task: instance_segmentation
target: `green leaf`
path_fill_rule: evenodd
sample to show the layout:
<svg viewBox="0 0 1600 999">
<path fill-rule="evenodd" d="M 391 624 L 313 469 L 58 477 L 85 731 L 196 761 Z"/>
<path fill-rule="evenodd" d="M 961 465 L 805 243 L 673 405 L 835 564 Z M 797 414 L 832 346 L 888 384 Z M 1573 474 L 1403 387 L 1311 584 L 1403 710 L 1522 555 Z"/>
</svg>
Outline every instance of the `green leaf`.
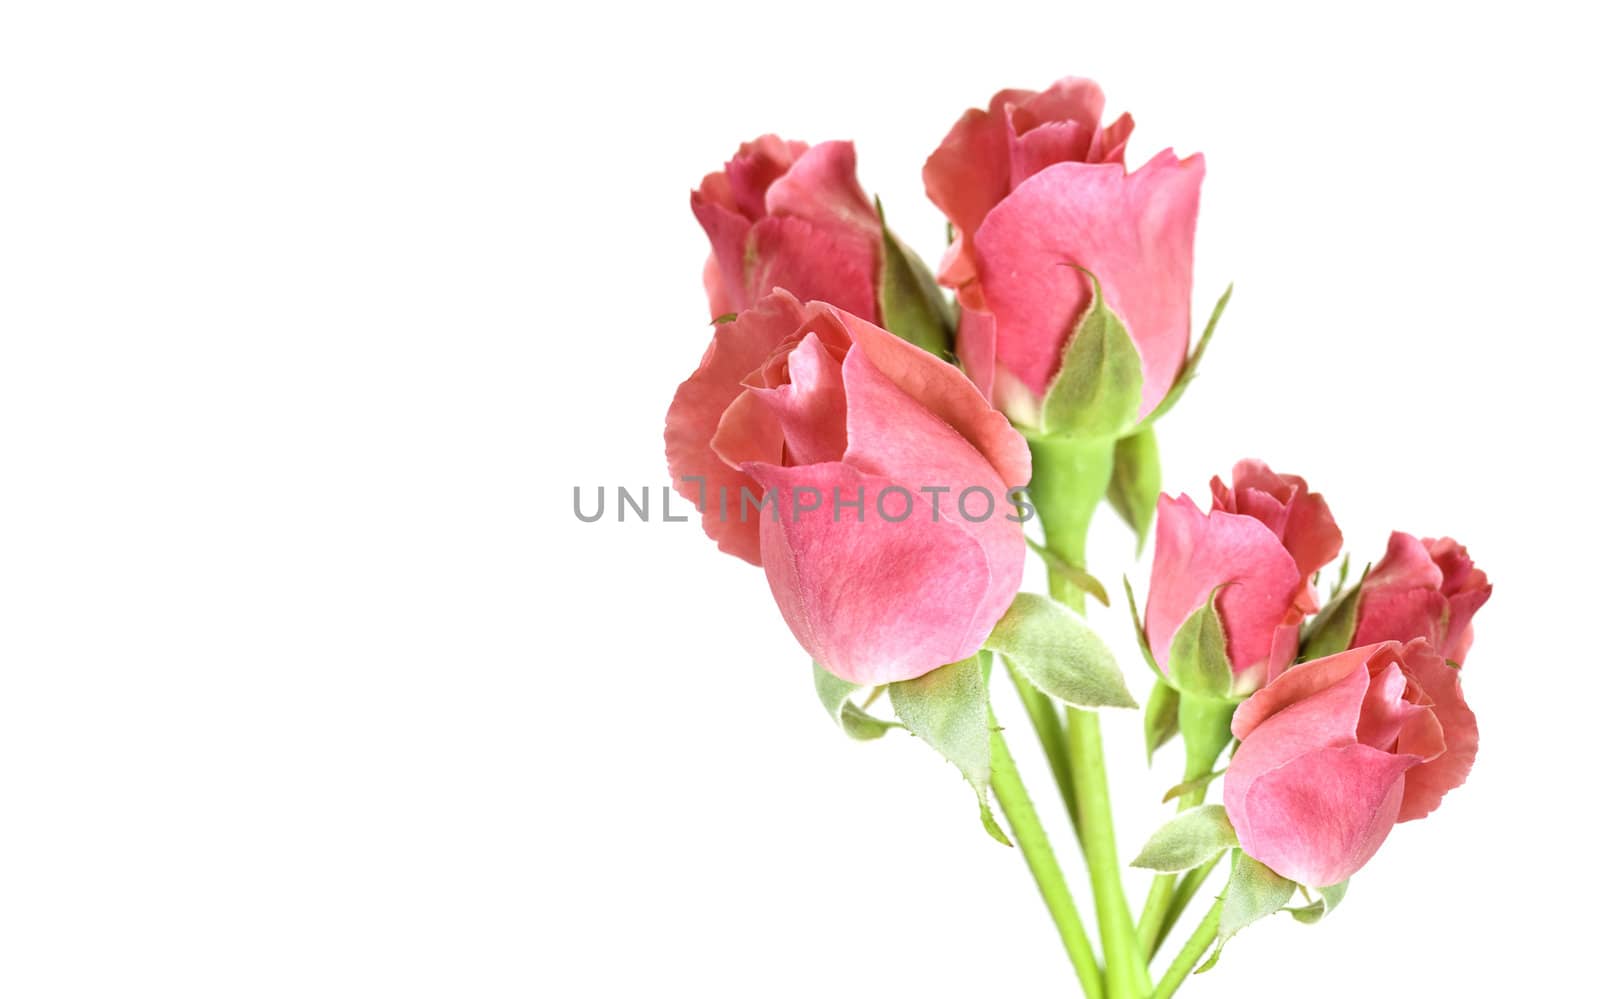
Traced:
<svg viewBox="0 0 1600 999">
<path fill-rule="evenodd" d="M 1137 539 L 1136 551 L 1142 551 L 1155 510 L 1161 484 L 1161 475 L 1156 437 L 1153 428 L 1146 427 L 1118 440 L 1115 451 L 1113 473 L 1106 497 L 1115 511 L 1135 532 Z"/>
<path fill-rule="evenodd" d="M 1077 589 L 1098 601 L 1103 606 L 1109 606 L 1109 599 L 1103 584 L 1087 571 L 1074 566 L 1053 551 L 1030 538 L 1024 538 L 1027 544 L 1046 564 L 1049 571 L 1063 577 Z"/>
<path fill-rule="evenodd" d="M 1307 925 L 1314 924 L 1333 911 L 1345 896 L 1348 886 L 1348 880 L 1320 889 L 1320 897 L 1306 906 L 1286 909 L 1295 920 Z"/>
<path fill-rule="evenodd" d="M 1317 614 L 1302 637 L 1299 658 L 1307 660 L 1320 658 L 1347 650 L 1354 636 L 1362 586 L 1371 567 L 1370 563 L 1355 585 L 1337 595 Z"/>
<path fill-rule="evenodd" d="M 1038 689 L 1056 699 L 1079 708 L 1116 707 L 1139 707 L 1129 692 L 1111 650 L 1078 614 L 1051 599 L 1031 593 L 1019 593 L 986 642 L 985 647 L 1002 655 Z"/>
<path fill-rule="evenodd" d="M 1175 406 L 1197 374 L 1200 363 L 1213 336 L 1222 315 L 1231 297 L 1234 285 L 1230 284 L 1216 304 L 1196 348 L 1189 356 L 1171 388 L 1161 402 L 1143 421 L 1145 425 L 1149 425 L 1169 411 Z"/>
<path fill-rule="evenodd" d="M 1261 863 L 1245 855 L 1242 850 L 1235 850 L 1231 876 L 1225 890 L 1216 948 L 1197 973 L 1208 970 L 1216 964 L 1226 943 L 1248 925 L 1281 910 L 1293 896 L 1295 883 L 1279 876 Z"/>
<path fill-rule="evenodd" d="M 1011 843 L 996 821 L 989 804 L 989 787 L 991 775 L 990 729 L 986 670 L 977 656 L 939 668 L 919 678 L 889 684 L 890 700 L 896 715 L 909 731 L 936 749 L 960 771 L 977 795 L 982 823 L 993 838 L 1010 847 Z"/>
<path fill-rule="evenodd" d="M 1180 783 L 1168 789 L 1161 799 L 1163 803 L 1179 798 L 1194 792 L 1204 792 L 1213 781 L 1225 774 L 1227 768 L 1223 768 Z"/>
<path fill-rule="evenodd" d="M 1123 579 L 1125 595 L 1129 606 L 1135 631 L 1140 649 L 1144 659 L 1159 681 L 1163 683 L 1167 683 L 1166 675 L 1161 669 L 1154 657 L 1148 641 L 1140 616 L 1137 602 L 1128 578 L 1124 575 Z"/>
<path fill-rule="evenodd" d="M 820 700 L 832 719 L 853 739 L 868 740 L 880 738 L 891 729 L 902 727 L 898 723 L 873 716 L 852 701 L 851 696 L 861 688 L 833 675 L 814 662 L 814 684 Z"/>
<path fill-rule="evenodd" d="M 1163 680 L 1157 680 L 1147 701 L 1144 724 L 1147 763 L 1153 762 L 1153 753 L 1179 733 L 1179 706 L 1180 694 Z"/>
<path fill-rule="evenodd" d="M 952 343 L 955 326 L 951 307 L 926 264 L 899 240 L 884 223 L 882 227 L 883 265 L 881 271 L 878 293 L 884 327 L 904 339 L 946 360 L 952 356 Z M 885 222 L 881 200 L 875 200 L 880 222 Z"/>
<path fill-rule="evenodd" d="M 1206 604 L 1195 610 L 1178 629 L 1172 640 L 1167 661 L 1168 673 L 1174 686 L 1184 693 L 1215 699 L 1226 698 L 1230 693 L 1233 675 L 1226 648 L 1226 637 L 1216 606 L 1218 588 L 1212 592 Z"/>
<path fill-rule="evenodd" d="M 1212 804 L 1198 806 L 1182 812 L 1159 828 L 1132 862 L 1131 866 L 1167 873 L 1180 873 L 1202 865 L 1237 845 L 1237 836 L 1222 805 Z"/>
<path fill-rule="evenodd" d="M 1121 319 L 1106 304 L 1097 278 L 1085 270 L 1093 289 L 1091 303 L 1064 348 L 1061 368 L 1045 394 L 1040 415 L 1041 429 L 1047 434 L 1084 438 L 1118 438 L 1137 422 L 1143 381 L 1141 358 Z"/>
</svg>

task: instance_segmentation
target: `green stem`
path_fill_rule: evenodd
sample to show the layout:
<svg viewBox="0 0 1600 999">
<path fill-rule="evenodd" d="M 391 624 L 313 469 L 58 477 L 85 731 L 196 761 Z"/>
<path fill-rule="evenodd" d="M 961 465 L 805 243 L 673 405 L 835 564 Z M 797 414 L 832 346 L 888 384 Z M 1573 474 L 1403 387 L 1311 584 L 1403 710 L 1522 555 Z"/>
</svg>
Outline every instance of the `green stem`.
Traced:
<svg viewBox="0 0 1600 999">
<path fill-rule="evenodd" d="M 1223 901 L 1220 897 L 1207 913 L 1198 927 L 1179 953 L 1152 993 L 1150 999 L 1169 999 L 1178 990 L 1216 938 L 1220 922 Z"/>
<path fill-rule="evenodd" d="M 1112 997 L 1144 996 L 1150 988 L 1149 971 L 1137 938 L 1121 879 L 1098 714 L 1069 707 L 1067 737 L 1080 820 L 1080 836 L 1094 892 L 1096 913 L 1106 957 L 1108 991 Z"/>
<path fill-rule="evenodd" d="M 1053 701 L 1017 672 L 1007 660 L 1007 668 L 1046 757 L 1055 782 L 1072 824 L 1074 835 L 1078 836 L 1078 814 L 1067 751 L 1064 722 L 1059 709 Z"/>
<path fill-rule="evenodd" d="M 1055 924 L 1087 999 L 1105 999 L 1105 990 L 1101 970 L 1062 872 L 1032 803 L 1022 783 L 1014 761 L 991 711 L 991 777 L 992 789 Z"/>
<path fill-rule="evenodd" d="M 1184 782 L 1195 781 L 1210 774 L 1232 738 L 1230 727 L 1234 706 L 1231 702 L 1199 698 L 1188 694 L 1180 699 L 1179 716 L 1186 754 Z M 1153 879 L 1138 928 L 1140 945 L 1147 960 L 1154 956 L 1171 925 L 1182 911 L 1181 905 L 1175 913 L 1169 912 L 1175 897 L 1176 875 L 1162 874 Z M 1178 802 L 1179 811 L 1202 804 L 1209 788 L 1203 786 L 1183 793 Z"/>
<path fill-rule="evenodd" d="M 1138 935 L 1141 951 L 1147 960 L 1154 957 L 1164 936 L 1163 930 L 1168 924 L 1169 911 L 1178 881 L 1178 876 L 1174 874 L 1157 874 L 1152 882 L 1138 925 Z M 1178 810 L 1182 811 L 1199 804 L 1205 799 L 1205 789 L 1197 789 L 1183 794 L 1178 801 Z"/>
<path fill-rule="evenodd" d="M 1195 896 L 1207 878 L 1226 854 L 1226 852 L 1201 866 L 1188 872 L 1179 883 L 1155 939 L 1154 946 L 1157 950 L 1175 927 L 1190 902 Z"/>
<path fill-rule="evenodd" d="M 1077 815 L 1076 826 L 1091 878 L 1100 933 L 1105 952 L 1107 995 L 1112 999 L 1143 997 L 1150 990 L 1150 979 L 1121 881 L 1098 714 L 1068 707 L 1066 714 L 1066 757 Z M 1087 536 L 1091 519 L 1111 479 L 1115 441 L 1080 441 L 1046 437 L 1030 438 L 1034 474 L 1028 490 L 1042 523 L 1046 548 L 1073 568 L 1085 569 Z M 1082 613 L 1085 607 L 1084 595 L 1062 572 L 1049 572 L 1050 596 Z"/>
</svg>

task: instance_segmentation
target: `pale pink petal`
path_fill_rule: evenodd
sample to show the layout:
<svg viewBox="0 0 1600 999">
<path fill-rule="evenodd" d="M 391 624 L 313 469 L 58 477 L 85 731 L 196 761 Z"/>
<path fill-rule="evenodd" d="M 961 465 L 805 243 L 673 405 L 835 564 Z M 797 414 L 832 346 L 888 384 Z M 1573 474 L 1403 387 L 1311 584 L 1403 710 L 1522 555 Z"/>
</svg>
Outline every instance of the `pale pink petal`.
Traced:
<svg viewBox="0 0 1600 999">
<path fill-rule="evenodd" d="M 1345 881 L 1372 858 L 1394 825 L 1404 793 L 1407 772 L 1415 758 L 1387 753 L 1357 743 L 1305 753 L 1284 761 L 1253 779 L 1235 778 L 1232 764 L 1224 788 L 1224 804 L 1237 829 L 1243 851 L 1284 877 L 1312 887 L 1324 887 Z"/>
<path fill-rule="evenodd" d="M 1144 381 L 1140 415 L 1147 415 L 1165 396 L 1186 357 L 1189 339 L 1193 241 L 1204 162 L 1199 154 L 1180 161 L 1169 149 L 1131 175 L 1119 164 L 1060 163 L 1046 168 L 1019 185 L 990 212 L 971 240 L 986 303 L 999 328 L 997 359 L 1041 397 L 1058 369 L 1066 339 L 1088 305 L 1091 292 L 1088 279 L 1070 263 L 1097 275 L 1110 308 L 1122 318 L 1141 356 Z"/>
<path fill-rule="evenodd" d="M 1236 675 L 1254 669 L 1265 675 L 1277 630 L 1289 620 L 1301 582 L 1293 560 L 1269 528 L 1253 518 L 1219 511 L 1204 515 L 1187 495 L 1175 500 L 1164 494 L 1159 498 L 1155 557 L 1145 621 L 1147 636 L 1158 663 L 1165 664 L 1174 634 L 1194 610 L 1204 605 L 1216 588 L 1227 584 L 1218 596 L 1217 605 L 1227 639 L 1227 651 Z"/>
<path fill-rule="evenodd" d="M 752 388 L 747 394 L 764 407 L 778 425 L 780 446 L 778 455 L 766 455 L 745 459 L 799 465 L 841 460 L 847 447 L 846 425 L 847 402 L 840 362 L 826 349 L 817 333 L 809 331 L 787 357 L 788 381 L 774 388 Z M 788 462 L 782 461 L 783 445 L 787 446 Z"/>
<path fill-rule="evenodd" d="M 869 240 L 875 241 L 879 238 L 880 222 L 872 204 L 862 189 L 856 176 L 856 156 L 853 144 L 846 141 L 829 141 L 813 146 L 797 158 L 787 172 L 766 189 L 766 210 L 769 215 L 794 215 L 824 227 L 837 226 L 856 229 Z"/>
<path fill-rule="evenodd" d="M 989 586 L 990 566 L 980 545 L 954 521 L 932 522 L 925 497 L 912 490 L 897 493 L 893 482 L 839 462 L 790 468 L 753 464 L 749 472 L 774 494 L 780 516 L 775 520 L 763 514 L 760 526 L 763 559 L 771 589 L 783 615 L 800 644 L 829 672 L 855 684 L 874 685 L 913 678 L 975 653 L 995 621 L 982 622 L 973 599 Z M 793 516 L 796 506 L 810 506 L 809 494 L 797 505 L 796 489 L 815 488 L 827 499 L 820 510 Z M 835 520 L 834 489 L 847 501 L 864 500 L 865 520 L 859 523 L 848 508 Z M 889 517 L 899 516 L 909 496 L 909 516 L 897 523 L 878 516 L 879 497 L 888 490 L 882 501 Z"/>
<path fill-rule="evenodd" d="M 1025 440 L 1009 423 L 1003 415 L 992 408 L 977 387 L 956 367 L 858 317 L 840 311 L 840 317 L 857 346 L 878 372 L 959 434 L 989 462 L 1006 488 L 1025 485 L 1031 477 L 1031 457 Z"/>
</svg>

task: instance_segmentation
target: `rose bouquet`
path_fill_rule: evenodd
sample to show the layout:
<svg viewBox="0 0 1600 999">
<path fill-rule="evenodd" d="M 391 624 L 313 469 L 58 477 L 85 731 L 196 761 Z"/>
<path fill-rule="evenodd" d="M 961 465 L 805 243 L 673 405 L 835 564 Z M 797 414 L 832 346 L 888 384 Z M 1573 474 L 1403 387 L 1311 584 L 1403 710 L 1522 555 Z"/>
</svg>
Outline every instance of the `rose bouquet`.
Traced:
<svg viewBox="0 0 1600 999">
<path fill-rule="evenodd" d="M 851 737 L 871 740 L 901 727 L 943 753 L 974 790 L 982 824 L 996 841 L 1018 848 L 1043 897 L 1084 995 L 1101 999 L 1169 997 L 1247 924 L 1282 910 L 1309 924 L 1329 913 L 1396 824 L 1426 817 L 1468 776 L 1478 735 L 1460 683 L 1475 614 L 1491 590 L 1460 544 L 1393 533 L 1383 558 L 1352 580 L 1347 556 L 1323 598 L 1321 574 L 1339 558 L 1344 541 L 1329 505 L 1300 478 L 1247 459 L 1210 483 L 1210 505 L 1161 493 L 1156 428 L 1191 383 L 1229 297 L 1225 292 L 1191 346 L 1192 253 L 1204 159 L 1165 151 L 1134 170 L 1124 163 L 1131 117 L 1104 122 L 1102 91 L 1089 80 L 1065 79 L 1043 91 L 1005 90 L 958 119 L 923 167 L 927 194 L 949 219 L 949 243 L 935 273 L 896 237 L 856 179 L 854 146 L 757 138 L 701 183 L 690 203 L 712 246 L 704 277 L 714 332 L 697 370 L 680 386 L 666 418 L 666 453 L 676 489 L 697 505 L 705 532 L 726 552 L 762 567 L 784 619 L 813 661 L 816 691 L 833 720 Z M 1107 645 L 1083 619 L 1087 599 L 1109 602 L 1085 555 L 1088 526 L 1103 501 L 1155 550 L 1143 606 L 1125 584 L 1140 645 L 1154 678 L 1143 706 L 1147 753 L 1178 739 L 1184 763 L 1173 816 L 1127 866 L 1118 857 L 1097 711 L 1139 707 Z M 1088 868 L 1094 904 L 1080 911 L 1016 767 L 987 692 L 998 676 L 1015 685 Z M 1204 918 L 1170 958 L 1159 953 L 1192 901 L 1209 895 Z M 1049 595 L 1018 593 L 1030 549 L 1046 565 Z M 1151 872 L 1144 904 L 1135 908 L 1123 884 L 1130 866 Z"/>
</svg>

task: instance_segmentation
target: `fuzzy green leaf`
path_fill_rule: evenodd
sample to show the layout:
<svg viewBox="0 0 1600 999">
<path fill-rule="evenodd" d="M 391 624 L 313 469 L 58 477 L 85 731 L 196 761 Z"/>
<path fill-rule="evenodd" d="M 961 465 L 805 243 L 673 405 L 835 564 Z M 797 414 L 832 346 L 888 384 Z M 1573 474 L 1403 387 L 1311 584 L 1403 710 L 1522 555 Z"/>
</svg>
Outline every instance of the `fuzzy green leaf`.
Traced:
<svg viewBox="0 0 1600 999">
<path fill-rule="evenodd" d="M 1144 722 L 1145 741 L 1147 753 L 1147 763 L 1152 762 L 1154 752 L 1179 733 L 1179 706 L 1180 694 L 1163 680 L 1157 680 L 1147 701 Z"/>
<path fill-rule="evenodd" d="M 1019 593 L 986 642 L 985 647 L 1006 657 L 1036 688 L 1056 699 L 1079 708 L 1116 707 L 1136 708 L 1138 704 L 1128 691 L 1111 650 L 1078 614 L 1061 604 L 1037 594 Z"/>
<path fill-rule="evenodd" d="M 841 679 L 814 663 L 814 684 L 820 700 L 832 719 L 853 739 L 868 740 L 880 738 L 891 729 L 901 727 L 898 723 L 873 716 L 851 700 L 852 695 L 862 688 Z"/>
<path fill-rule="evenodd" d="M 1281 877 L 1259 862 L 1245 855 L 1242 850 L 1235 850 L 1232 870 L 1225 892 L 1215 950 L 1197 973 L 1208 970 L 1216 964 L 1226 943 L 1248 925 L 1282 909 L 1293 897 L 1295 882 Z"/>
<path fill-rule="evenodd" d="M 1155 660 L 1140 615 L 1137 602 L 1128 578 L 1124 575 L 1123 580 L 1125 594 L 1132 618 L 1134 629 L 1143 658 L 1160 682 L 1167 683 L 1166 675 Z"/>
<path fill-rule="evenodd" d="M 1367 575 L 1371 568 L 1370 563 L 1355 585 L 1337 594 L 1316 616 L 1308 627 L 1301 641 L 1300 658 L 1307 660 L 1325 657 L 1348 649 L 1354 637 L 1362 588 Z"/>
<path fill-rule="evenodd" d="M 1231 283 L 1215 305 L 1196 349 L 1191 353 L 1165 397 L 1145 419 L 1144 424 L 1149 425 L 1171 410 L 1175 406 L 1197 374 L 1200 363 L 1213 336 L 1222 315 L 1231 298 L 1233 287 Z"/>
<path fill-rule="evenodd" d="M 1201 866 L 1237 844 L 1237 836 L 1222 805 L 1211 804 L 1199 806 L 1183 811 L 1159 828 L 1132 862 L 1131 866 L 1167 873 L 1178 873 Z"/>
<path fill-rule="evenodd" d="M 1306 906 L 1286 909 L 1294 919 L 1304 924 L 1314 924 L 1333 911 L 1345 896 L 1348 886 L 1348 880 L 1321 889 L 1319 898 Z"/>
<path fill-rule="evenodd" d="M 1041 429 L 1047 434 L 1081 438 L 1118 438 L 1137 422 L 1143 382 L 1142 366 L 1139 354 L 1121 319 L 1106 304 L 1097 277 L 1083 270 L 1093 288 L 1091 302 L 1065 346 L 1061 368 L 1045 394 L 1040 415 Z"/>
<path fill-rule="evenodd" d="M 1190 615 L 1174 634 L 1168 656 L 1168 674 L 1180 691 L 1206 698 L 1220 699 L 1228 696 L 1232 685 L 1232 669 L 1227 653 L 1225 632 L 1216 605 L 1219 588 L 1213 591 L 1207 602 Z"/>
<path fill-rule="evenodd" d="M 917 679 L 901 681 L 889 685 L 890 700 L 896 715 L 907 729 L 937 750 L 959 770 L 977 794 L 983 827 L 999 842 L 1012 845 L 995 820 L 989 802 L 991 767 L 989 712 L 986 671 L 977 656 L 941 667 Z"/>
<path fill-rule="evenodd" d="M 1156 436 L 1152 428 L 1146 427 L 1117 441 L 1114 458 L 1113 474 L 1107 494 L 1107 500 L 1120 517 L 1134 530 L 1137 538 L 1136 551 L 1142 551 L 1154 514 L 1161 485 L 1161 474 Z"/>
<path fill-rule="evenodd" d="M 1200 776 L 1180 783 L 1168 789 L 1161 799 L 1163 803 L 1179 798 L 1194 792 L 1204 792 L 1213 781 L 1225 774 L 1226 768 L 1207 773 Z"/>
<path fill-rule="evenodd" d="M 878 293 L 884 328 L 941 358 L 950 358 L 955 325 L 950 305 L 926 264 L 883 224 L 882 229 L 883 265 L 881 269 Z M 880 221 L 884 220 L 883 206 L 881 200 L 875 201 Z"/>
<path fill-rule="evenodd" d="M 1103 584 L 1087 571 L 1072 565 L 1058 554 L 1030 538 L 1024 538 L 1029 548 L 1043 560 L 1051 572 L 1065 579 L 1078 589 L 1104 606 L 1109 606 L 1109 599 Z"/>
</svg>

